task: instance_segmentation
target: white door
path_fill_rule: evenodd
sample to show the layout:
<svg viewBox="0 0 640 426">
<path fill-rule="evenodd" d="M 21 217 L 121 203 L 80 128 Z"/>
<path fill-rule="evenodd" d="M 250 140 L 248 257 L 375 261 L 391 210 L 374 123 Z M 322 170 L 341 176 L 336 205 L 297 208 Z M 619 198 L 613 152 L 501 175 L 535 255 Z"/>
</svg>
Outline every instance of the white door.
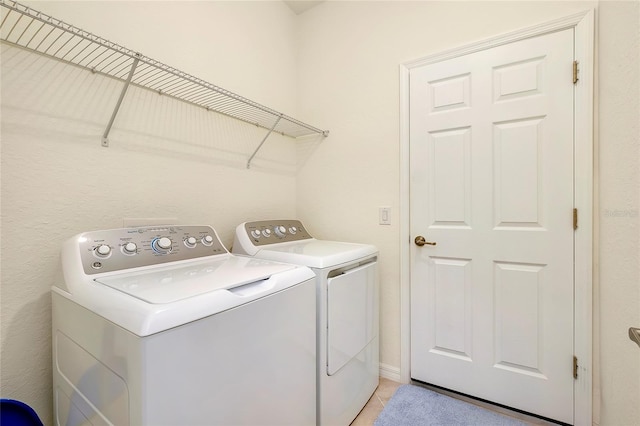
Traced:
<svg viewBox="0 0 640 426">
<path fill-rule="evenodd" d="M 419 236 L 438 245 L 411 245 L 411 378 L 564 422 L 573 423 L 573 317 L 574 295 L 573 270 L 573 28 L 480 51 L 415 69 L 410 71 L 410 210 L 412 239 Z"/>
</svg>

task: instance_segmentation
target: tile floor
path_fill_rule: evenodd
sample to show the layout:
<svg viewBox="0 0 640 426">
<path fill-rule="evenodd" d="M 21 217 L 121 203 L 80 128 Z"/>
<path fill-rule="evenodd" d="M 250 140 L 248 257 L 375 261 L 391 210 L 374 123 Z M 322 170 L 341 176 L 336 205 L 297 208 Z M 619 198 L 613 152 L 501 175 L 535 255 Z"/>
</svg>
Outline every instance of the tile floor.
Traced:
<svg viewBox="0 0 640 426">
<path fill-rule="evenodd" d="M 372 426 L 386 404 L 391 398 L 401 383 L 396 382 L 385 378 L 380 378 L 379 385 L 374 393 L 365 406 L 351 424 L 351 426 Z M 426 385 L 424 387 L 444 394 L 482 407 L 502 414 L 516 418 L 530 425 L 557 425 L 553 423 L 534 417 L 516 412 L 487 403 L 469 398 L 439 389 L 432 388 Z"/>
<path fill-rule="evenodd" d="M 373 425 L 376 419 L 386 404 L 401 384 L 385 378 L 380 378 L 378 387 L 368 402 L 351 424 L 351 426 L 369 426 Z"/>
</svg>

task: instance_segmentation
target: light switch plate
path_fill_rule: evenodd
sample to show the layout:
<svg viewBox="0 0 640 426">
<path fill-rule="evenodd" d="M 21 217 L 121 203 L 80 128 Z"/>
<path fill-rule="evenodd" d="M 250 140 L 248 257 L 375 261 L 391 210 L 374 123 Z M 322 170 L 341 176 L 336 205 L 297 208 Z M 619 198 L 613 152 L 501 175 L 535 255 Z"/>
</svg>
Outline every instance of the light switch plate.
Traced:
<svg viewBox="0 0 640 426">
<path fill-rule="evenodd" d="M 391 225 L 391 208 L 387 206 L 381 206 L 383 207 L 379 207 L 379 224 L 382 225 Z"/>
</svg>

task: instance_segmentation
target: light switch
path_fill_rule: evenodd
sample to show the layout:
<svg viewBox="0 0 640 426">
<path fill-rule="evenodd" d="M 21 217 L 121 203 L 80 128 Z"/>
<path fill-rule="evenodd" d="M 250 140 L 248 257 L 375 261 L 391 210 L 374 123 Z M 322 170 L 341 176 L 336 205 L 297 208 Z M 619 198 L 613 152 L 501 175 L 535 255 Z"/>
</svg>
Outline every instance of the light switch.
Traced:
<svg viewBox="0 0 640 426">
<path fill-rule="evenodd" d="M 382 225 L 390 225 L 391 223 L 391 218 L 390 216 L 391 212 L 391 208 L 389 207 L 379 207 L 379 224 Z"/>
</svg>

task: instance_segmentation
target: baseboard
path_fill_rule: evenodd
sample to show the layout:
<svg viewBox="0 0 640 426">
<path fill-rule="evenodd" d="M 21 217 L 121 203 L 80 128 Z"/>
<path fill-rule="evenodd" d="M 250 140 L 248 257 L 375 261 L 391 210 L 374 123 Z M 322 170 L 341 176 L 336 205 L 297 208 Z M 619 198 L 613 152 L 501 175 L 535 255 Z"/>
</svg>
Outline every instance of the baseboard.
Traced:
<svg viewBox="0 0 640 426">
<path fill-rule="evenodd" d="M 396 382 L 401 383 L 400 368 L 386 364 L 380 362 L 379 367 L 379 374 L 381 378 L 385 378 Z"/>
</svg>

